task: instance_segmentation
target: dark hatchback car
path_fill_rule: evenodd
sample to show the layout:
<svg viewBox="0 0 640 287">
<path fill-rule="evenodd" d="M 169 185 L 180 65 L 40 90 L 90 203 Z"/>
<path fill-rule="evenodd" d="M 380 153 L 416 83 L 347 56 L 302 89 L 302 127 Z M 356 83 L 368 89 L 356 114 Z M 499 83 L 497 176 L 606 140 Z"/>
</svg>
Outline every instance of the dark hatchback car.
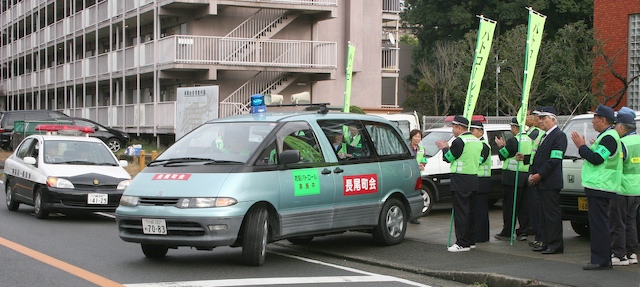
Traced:
<svg viewBox="0 0 640 287">
<path fill-rule="evenodd" d="M 126 146 L 130 139 L 130 135 L 128 133 L 113 129 L 102 125 L 98 123 L 88 119 L 76 117 L 69 117 L 63 119 L 66 121 L 72 121 L 74 125 L 81 126 L 85 126 L 90 127 L 94 129 L 94 133 L 88 135 L 92 137 L 96 137 L 100 139 L 108 146 L 111 151 L 115 153 L 122 148 Z"/>
<path fill-rule="evenodd" d="M 69 117 L 62 112 L 49 110 L 13 110 L 9 111 L 4 111 L 0 112 L 0 148 L 7 150 L 12 150 L 11 139 L 14 122 L 18 120 L 26 121 L 31 120 L 56 119 L 65 118 Z"/>
<path fill-rule="evenodd" d="M 106 144 L 113 153 L 115 153 L 124 147 L 130 141 L 130 136 L 128 133 L 113 129 L 110 128 L 88 119 L 76 117 L 65 117 L 63 118 L 52 118 L 43 120 L 43 122 L 47 122 L 54 123 L 59 122 L 59 124 L 72 125 L 92 128 L 94 132 L 89 134 L 90 137 L 98 138 Z M 23 140 L 26 135 L 18 131 L 18 126 L 11 137 L 11 148 L 15 149 L 19 143 Z"/>
</svg>

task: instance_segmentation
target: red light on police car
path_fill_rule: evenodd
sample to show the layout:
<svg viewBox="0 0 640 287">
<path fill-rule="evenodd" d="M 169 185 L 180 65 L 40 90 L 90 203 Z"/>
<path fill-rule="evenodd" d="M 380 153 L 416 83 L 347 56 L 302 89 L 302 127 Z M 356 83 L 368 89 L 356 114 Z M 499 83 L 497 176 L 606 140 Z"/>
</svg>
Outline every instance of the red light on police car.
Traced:
<svg viewBox="0 0 640 287">
<path fill-rule="evenodd" d="M 83 134 L 93 133 L 95 132 L 93 128 L 85 126 L 66 125 L 48 124 L 42 124 L 37 126 L 36 126 L 35 130 L 37 131 L 54 132 L 70 132 L 75 131 L 85 133 Z"/>
</svg>

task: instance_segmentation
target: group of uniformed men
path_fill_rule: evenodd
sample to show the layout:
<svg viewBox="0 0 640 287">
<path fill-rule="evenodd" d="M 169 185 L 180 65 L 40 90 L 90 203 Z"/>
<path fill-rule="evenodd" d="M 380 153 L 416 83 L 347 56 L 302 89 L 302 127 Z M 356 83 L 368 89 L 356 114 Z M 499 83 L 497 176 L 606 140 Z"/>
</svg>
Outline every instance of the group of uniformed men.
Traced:
<svg viewBox="0 0 640 287">
<path fill-rule="evenodd" d="M 640 136 L 636 134 L 635 112 L 623 106 L 616 115 L 612 108 L 600 104 L 594 112 L 593 127 L 600 134 L 588 148 L 584 136 L 574 132 L 570 135 L 584 161 L 581 176 L 588 204 L 588 214 L 591 238 L 591 262 L 583 270 L 598 270 L 611 269 L 613 265 L 626 265 L 638 263 L 636 252 L 638 243 L 636 232 L 636 214 L 640 201 L 640 190 L 632 187 L 640 183 Z M 552 107 L 539 107 L 527 116 L 528 131 L 521 131 L 516 118 L 511 121 L 513 137 L 508 139 L 496 138 L 495 142 L 500 147 L 499 156 L 503 162 L 503 229 L 493 237 L 500 240 L 510 240 L 512 235 L 521 241 L 526 241 L 528 235 L 535 235 L 535 239 L 529 242 L 532 250 L 547 254 L 559 254 L 564 252 L 562 228 L 562 216 L 559 204 L 559 193 L 563 186 L 562 160 L 567 147 L 567 135 L 557 127 L 557 111 Z M 447 249 L 451 252 L 468 251 L 475 248 L 476 242 L 489 241 L 489 232 L 487 195 L 490 190 L 491 153 L 488 141 L 483 138 L 483 124 L 460 116 L 455 116 L 451 126 L 455 138 L 450 147 L 446 141 L 437 141 L 436 146 L 443 151 L 443 160 L 451 164 L 451 186 L 456 242 Z M 514 234 L 512 223 L 514 200 L 519 227 Z"/>
</svg>

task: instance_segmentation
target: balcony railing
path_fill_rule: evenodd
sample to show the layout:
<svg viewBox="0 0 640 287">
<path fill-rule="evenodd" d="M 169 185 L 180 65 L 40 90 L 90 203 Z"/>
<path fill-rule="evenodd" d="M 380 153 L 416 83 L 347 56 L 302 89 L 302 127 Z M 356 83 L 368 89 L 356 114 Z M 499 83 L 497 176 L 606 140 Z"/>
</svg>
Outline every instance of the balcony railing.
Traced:
<svg viewBox="0 0 640 287">
<path fill-rule="evenodd" d="M 262 3 L 283 4 L 306 5 L 323 6 L 337 6 L 338 0 L 236 0 L 239 2 L 257 2 Z"/>
<path fill-rule="evenodd" d="M 398 64 L 399 58 L 399 48 L 386 47 L 382 47 L 382 67 L 383 72 L 399 72 L 399 68 Z"/>
<path fill-rule="evenodd" d="M 158 41 L 158 50 L 163 51 L 162 58 L 157 60 L 158 63 L 180 63 L 233 65 L 308 68 L 335 69 L 337 65 L 337 42 L 286 40 L 262 40 L 247 38 L 235 38 L 177 35 L 164 38 Z"/>
<path fill-rule="evenodd" d="M 401 13 L 403 8 L 400 0 L 383 0 L 383 5 L 382 9 L 384 13 Z"/>
</svg>

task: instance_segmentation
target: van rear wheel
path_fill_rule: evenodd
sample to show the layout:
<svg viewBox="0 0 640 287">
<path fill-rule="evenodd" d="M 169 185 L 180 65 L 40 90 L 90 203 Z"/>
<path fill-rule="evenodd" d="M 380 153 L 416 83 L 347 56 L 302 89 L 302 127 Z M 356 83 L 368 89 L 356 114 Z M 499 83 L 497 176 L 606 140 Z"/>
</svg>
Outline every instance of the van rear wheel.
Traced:
<svg viewBox="0 0 640 287">
<path fill-rule="evenodd" d="M 380 214 L 378 225 L 374 228 L 372 233 L 374 240 L 379 244 L 388 246 L 398 244 L 404 239 L 406 231 L 407 221 L 407 215 L 405 207 L 398 199 L 392 198 L 385 202 L 385 203 Z"/>
</svg>

